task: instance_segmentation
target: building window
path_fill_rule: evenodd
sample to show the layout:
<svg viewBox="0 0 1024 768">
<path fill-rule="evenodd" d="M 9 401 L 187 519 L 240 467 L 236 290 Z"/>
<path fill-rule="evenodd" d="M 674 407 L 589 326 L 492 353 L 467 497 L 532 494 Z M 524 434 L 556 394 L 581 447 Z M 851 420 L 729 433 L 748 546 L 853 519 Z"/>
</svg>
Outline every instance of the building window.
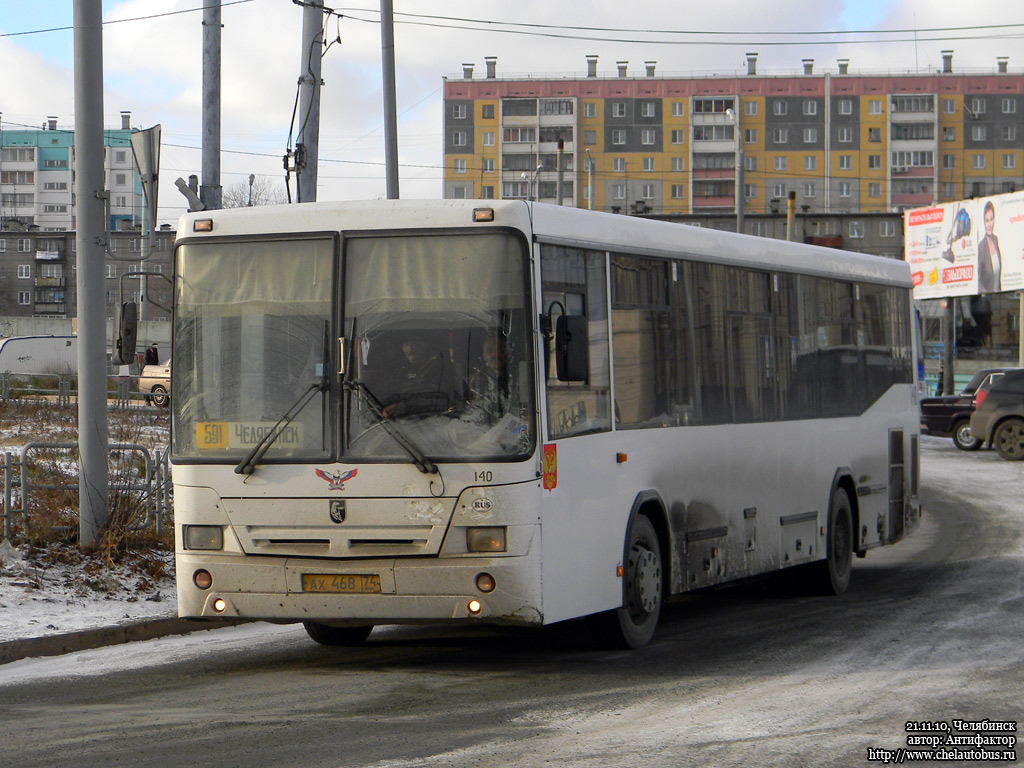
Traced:
<svg viewBox="0 0 1024 768">
<path fill-rule="evenodd" d="M 743 100 L 744 115 L 749 116 L 756 116 L 758 113 L 758 105 L 757 101 L 753 100 Z"/>
<path fill-rule="evenodd" d="M 574 112 L 574 102 L 570 99 L 541 99 L 540 104 L 540 115 L 572 115 Z"/>
<path fill-rule="evenodd" d="M 114 207 L 123 208 L 128 207 L 127 201 L 128 197 L 121 195 L 114 197 Z"/>
<path fill-rule="evenodd" d="M 841 143 L 850 143 L 853 139 L 853 128 L 848 126 L 843 126 L 838 128 L 837 135 L 838 141 Z"/>
<path fill-rule="evenodd" d="M 483 172 L 495 172 L 495 158 L 484 158 L 482 162 L 482 168 Z"/>
<path fill-rule="evenodd" d="M 817 166 L 816 162 L 817 158 L 814 156 L 804 156 L 804 171 L 813 171 L 817 170 Z"/>
<path fill-rule="evenodd" d="M 612 170 L 615 172 L 625 172 L 626 168 L 626 162 L 624 158 L 619 157 L 613 158 L 612 165 Z"/>
<path fill-rule="evenodd" d="M 695 98 L 693 104 L 693 113 L 711 113 L 724 114 L 729 110 L 733 108 L 734 100 L 730 98 L 726 99 L 722 98 Z"/>
<path fill-rule="evenodd" d="M 868 127 L 868 142 L 881 142 L 881 131 L 879 127 Z"/>
<path fill-rule="evenodd" d="M 973 97 L 971 100 L 970 111 L 974 116 L 984 114 L 986 110 L 986 104 L 984 99 L 980 97 Z"/>
<path fill-rule="evenodd" d="M 786 186 L 785 183 L 778 182 L 773 185 L 773 197 L 778 198 L 785 198 L 787 194 Z"/>
<path fill-rule="evenodd" d="M 985 182 L 979 182 L 972 182 L 971 187 L 971 196 L 978 197 L 986 195 L 986 186 Z"/>
<path fill-rule="evenodd" d="M 612 109 L 613 118 L 614 117 L 618 118 L 625 117 L 626 113 L 626 104 L 623 102 L 613 102 Z"/>
<path fill-rule="evenodd" d="M 943 197 L 948 200 L 956 197 L 956 182 L 944 182 L 942 185 Z"/>
<path fill-rule="evenodd" d="M 482 134 L 482 146 L 494 146 L 495 142 L 495 133 L 492 131 L 483 131 Z"/>
<path fill-rule="evenodd" d="M 979 142 L 986 140 L 986 126 L 982 125 L 974 125 L 972 128 L 971 135 L 972 141 Z"/>
<path fill-rule="evenodd" d="M 536 130 L 532 127 L 506 127 L 503 132 L 503 141 L 506 143 L 531 143 L 536 141 Z"/>
<path fill-rule="evenodd" d="M 612 141 L 612 145 L 624 145 L 626 142 L 626 131 L 622 129 L 613 129 L 611 133 Z"/>
<path fill-rule="evenodd" d="M 699 125 L 693 127 L 693 135 L 694 141 L 731 141 L 734 137 L 734 126 L 730 125 Z"/>
<path fill-rule="evenodd" d="M 838 166 L 839 170 L 852 170 L 852 155 L 840 155 L 838 161 Z"/>
<path fill-rule="evenodd" d="M 851 187 L 850 183 L 845 181 L 841 181 L 838 185 L 838 190 L 839 196 L 844 198 L 851 196 Z"/>
<path fill-rule="evenodd" d="M 685 116 L 685 102 L 672 102 L 671 113 L 673 117 L 681 117 Z"/>
<path fill-rule="evenodd" d="M 944 154 L 942 157 L 942 165 L 943 169 L 950 170 L 955 168 L 955 155 L 949 154 Z"/>
<path fill-rule="evenodd" d="M 467 197 L 466 190 L 464 186 L 460 184 L 453 187 L 453 192 L 452 199 L 466 199 Z"/>
<path fill-rule="evenodd" d="M 1016 125 L 1003 125 L 1001 128 L 1001 139 L 1005 141 L 1016 141 Z"/>
<path fill-rule="evenodd" d="M 105 267 L 105 277 L 108 279 L 114 279 L 117 277 L 116 270 L 116 265 L 111 264 L 107 264 Z"/>
<path fill-rule="evenodd" d="M 984 154 L 977 153 L 972 155 L 972 169 L 984 169 L 986 166 L 986 162 Z"/>
<path fill-rule="evenodd" d="M 787 158 L 784 156 L 775 156 L 774 159 L 774 171 L 787 171 Z"/>
<path fill-rule="evenodd" d="M 592 130 L 584 130 L 583 133 L 584 145 L 596 145 L 596 131 Z"/>
<path fill-rule="evenodd" d="M 881 197 L 881 184 L 877 182 L 868 182 L 868 198 L 877 198 Z"/>
<path fill-rule="evenodd" d="M 643 129 L 641 133 L 641 143 L 644 145 L 654 145 L 656 141 L 657 130 L 653 129 Z"/>
<path fill-rule="evenodd" d="M 1015 155 L 1007 153 L 1009 154 L 1003 154 L 1002 159 L 1002 167 L 1005 169 L 1012 169 L 1016 167 L 1015 160 Z"/>
<path fill-rule="evenodd" d="M 745 155 L 743 158 L 743 167 L 745 171 L 752 171 L 757 172 L 758 160 L 757 156 Z"/>
<path fill-rule="evenodd" d="M 486 185 L 481 187 L 481 199 L 494 199 L 494 187 Z"/>
<path fill-rule="evenodd" d="M 949 142 L 955 141 L 956 135 L 956 130 L 954 126 L 942 126 L 942 140 Z"/>
<path fill-rule="evenodd" d="M 25 264 L 19 264 L 17 267 L 17 275 L 19 279 L 28 279 L 32 277 L 31 265 Z"/>
<path fill-rule="evenodd" d="M 452 135 L 452 146 L 466 146 L 467 136 L 466 131 L 454 131 Z"/>
<path fill-rule="evenodd" d="M 1017 110 L 1016 100 L 1011 97 L 1004 97 L 1001 101 L 1002 114 L 1015 114 Z"/>
<path fill-rule="evenodd" d="M 839 104 L 839 115 L 851 115 L 853 112 L 853 103 L 851 99 L 840 99 Z"/>
<path fill-rule="evenodd" d="M 879 115 L 882 113 L 881 100 L 877 99 L 870 99 L 868 102 L 868 111 L 870 115 Z"/>
<path fill-rule="evenodd" d="M 868 155 L 868 169 L 881 169 L 881 155 Z"/>
<path fill-rule="evenodd" d="M 773 114 L 777 116 L 782 116 L 787 115 L 788 111 L 788 105 L 786 101 L 781 99 L 776 99 L 773 104 Z"/>
<path fill-rule="evenodd" d="M 457 174 L 462 174 L 466 173 L 466 168 L 467 168 L 465 159 L 453 159 L 453 172 Z"/>
<path fill-rule="evenodd" d="M 864 237 L 864 221 L 849 221 L 849 237 L 852 239 L 860 239 Z"/>
<path fill-rule="evenodd" d="M 641 185 L 641 194 L 642 198 L 649 200 L 655 198 L 655 185 L 650 183 Z"/>
<path fill-rule="evenodd" d="M 18 240 L 18 252 L 26 253 L 32 251 L 32 241 L 29 239 L 25 239 L 23 238 Z"/>
<path fill-rule="evenodd" d="M 462 103 L 453 104 L 453 118 L 458 119 L 465 119 L 467 114 L 466 104 Z"/>
<path fill-rule="evenodd" d="M 671 144 L 681 144 L 685 143 L 686 130 L 675 129 L 671 131 Z"/>
<path fill-rule="evenodd" d="M 28 306 L 31 302 L 31 291 L 18 291 L 18 304 L 21 306 Z"/>
<path fill-rule="evenodd" d="M 817 128 L 813 127 L 805 127 L 803 130 L 803 143 L 813 143 L 817 141 Z"/>
<path fill-rule="evenodd" d="M 744 200 L 751 200 L 757 197 L 757 184 L 744 184 Z"/>
<path fill-rule="evenodd" d="M 654 157 L 643 157 L 642 160 L 642 172 L 652 172 L 655 170 Z"/>
<path fill-rule="evenodd" d="M 481 119 L 494 119 L 495 115 L 495 104 L 482 104 L 481 107 Z"/>
<path fill-rule="evenodd" d="M 955 104 L 955 100 L 951 98 L 946 98 L 942 100 L 942 110 L 944 114 L 955 114 L 956 110 Z"/>
<path fill-rule="evenodd" d="M 671 161 L 671 170 L 674 172 L 680 172 L 685 171 L 684 158 L 680 157 L 673 157 Z"/>
<path fill-rule="evenodd" d="M 616 183 L 612 185 L 612 195 L 613 199 L 620 200 L 625 200 L 625 184 L 621 183 Z"/>
<path fill-rule="evenodd" d="M 817 114 L 817 104 L 816 100 L 810 99 L 805 99 L 803 103 L 803 114 L 809 116 Z"/>
<path fill-rule="evenodd" d="M 806 198 L 814 198 L 816 195 L 816 184 L 813 182 L 805 182 L 803 190 L 804 196 Z"/>
<path fill-rule="evenodd" d="M 752 144 L 757 142 L 757 129 L 750 128 L 744 130 L 744 143 L 748 144 Z"/>
<path fill-rule="evenodd" d="M 656 116 L 656 103 L 651 101 L 645 101 L 641 103 L 641 116 L 644 117 L 652 118 Z"/>
<path fill-rule="evenodd" d="M 879 236 L 885 238 L 895 237 L 896 233 L 896 229 L 895 222 L 891 220 L 883 220 L 879 222 Z"/>
<path fill-rule="evenodd" d="M 685 195 L 684 189 L 684 185 L 680 184 L 673 184 L 670 191 L 672 199 L 683 199 Z"/>
<path fill-rule="evenodd" d="M 597 106 L 595 102 L 584 102 L 583 107 L 583 117 L 588 118 L 595 118 L 597 115 Z"/>
<path fill-rule="evenodd" d="M 788 128 L 774 128 L 772 136 L 773 143 L 780 144 L 784 144 L 788 142 Z"/>
</svg>

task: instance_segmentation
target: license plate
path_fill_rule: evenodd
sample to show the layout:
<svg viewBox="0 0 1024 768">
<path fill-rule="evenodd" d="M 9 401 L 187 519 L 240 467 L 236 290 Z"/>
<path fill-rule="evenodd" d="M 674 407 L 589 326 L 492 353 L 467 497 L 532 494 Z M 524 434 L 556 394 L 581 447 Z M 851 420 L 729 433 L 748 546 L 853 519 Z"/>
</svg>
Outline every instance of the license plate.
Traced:
<svg viewBox="0 0 1024 768">
<path fill-rule="evenodd" d="M 381 593 L 380 578 L 378 574 L 302 574 L 302 592 L 337 593 Z"/>
</svg>

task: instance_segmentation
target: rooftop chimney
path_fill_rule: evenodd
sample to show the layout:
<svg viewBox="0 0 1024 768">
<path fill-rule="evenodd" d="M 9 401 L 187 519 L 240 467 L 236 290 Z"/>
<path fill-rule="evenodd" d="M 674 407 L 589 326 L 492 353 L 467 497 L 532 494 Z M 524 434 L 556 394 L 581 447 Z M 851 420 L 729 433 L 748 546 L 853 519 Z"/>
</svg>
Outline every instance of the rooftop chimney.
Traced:
<svg viewBox="0 0 1024 768">
<path fill-rule="evenodd" d="M 848 75 L 849 59 L 843 59 L 838 59 L 839 73 L 841 75 Z"/>
<path fill-rule="evenodd" d="M 485 56 L 486 72 L 486 77 L 493 80 L 496 76 L 496 66 L 497 56 Z"/>
<path fill-rule="evenodd" d="M 47 121 L 48 119 L 48 130 L 54 131 L 57 130 L 57 122 L 58 118 L 54 116 L 48 116 Z"/>
<path fill-rule="evenodd" d="M 813 74 L 813 67 L 814 59 L 803 59 L 802 62 L 803 63 L 804 75 L 809 75 Z"/>
<path fill-rule="evenodd" d="M 121 113 L 122 124 L 121 126 L 122 130 L 131 130 L 131 112 L 122 110 Z"/>
<path fill-rule="evenodd" d="M 597 77 L 597 67 L 598 55 L 586 55 L 587 63 L 587 77 Z"/>
<path fill-rule="evenodd" d="M 473 78 L 474 63 L 462 63 L 463 71 L 463 78 L 468 80 Z"/>
<path fill-rule="evenodd" d="M 655 73 L 656 61 L 645 61 L 646 75 L 648 77 L 654 77 Z"/>
<path fill-rule="evenodd" d="M 756 74 L 757 52 L 746 52 L 747 62 L 747 74 L 752 76 Z"/>
<path fill-rule="evenodd" d="M 628 61 L 618 61 L 617 64 L 619 77 L 627 77 L 627 69 Z"/>
<path fill-rule="evenodd" d="M 952 73 L 952 66 L 953 50 L 945 50 L 941 52 L 943 60 L 943 67 L 942 71 L 944 74 L 948 74 Z"/>
<path fill-rule="evenodd" d="M 1008 56 L 998 56 L 997 60 L 998 73 L 1008 73 Z"/>
</svg>

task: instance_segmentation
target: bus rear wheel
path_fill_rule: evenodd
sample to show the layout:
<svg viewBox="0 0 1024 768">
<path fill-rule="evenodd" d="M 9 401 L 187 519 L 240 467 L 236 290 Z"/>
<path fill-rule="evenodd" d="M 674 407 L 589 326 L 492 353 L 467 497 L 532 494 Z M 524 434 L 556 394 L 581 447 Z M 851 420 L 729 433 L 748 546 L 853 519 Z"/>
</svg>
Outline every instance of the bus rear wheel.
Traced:
<svg viewBox="0 0 1024 768">
<path fill-rule="evenodd" d="M 826 560 L 814 564 L 814 584 L 816 591 L 826 595 L 839 595 L 847 590 L 851 576 L 853 551 L 852 540 L 852 510 L 848 494 L 844 488 L 836 488 L 830 503 L 826 533 Z"/>
<path fill-rule="evenodd" d="M 624 606 L 588 617 L 588 628 L 595 641 L 602 649 L 634 649 L 646 645 L 652 638 L 658 622 L 663 598 L 663 573 L 658 535 L 653 525 L 645 515 L 638 515 L 631 526 L 628 537 L 627 560 L 623 575 L 624 580 Z"/>
<path fill-rule="evenodd" d="M 362 645 L 373 629 L 373 625 L 336 627 L 316 622 L 302 622 L 309 637 L 321 645 L 338 646 L 353 646 Z"/>
</svg>

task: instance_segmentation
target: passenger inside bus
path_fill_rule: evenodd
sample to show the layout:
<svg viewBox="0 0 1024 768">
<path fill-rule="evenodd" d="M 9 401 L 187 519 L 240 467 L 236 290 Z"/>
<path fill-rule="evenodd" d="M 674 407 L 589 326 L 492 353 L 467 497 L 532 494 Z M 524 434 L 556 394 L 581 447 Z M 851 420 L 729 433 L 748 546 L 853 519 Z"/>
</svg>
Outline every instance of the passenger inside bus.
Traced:
<svg viewBox="0 0 1024 768">
<path fill-rule="evenodd" d="M 510 388 L 508 367 L 503 343 L 493 335 L 488 335 L 482 343 L 480 363 L 474 367 L 465 381 L 465 401 L 481 413 L 488 424 L 495 424 L 509 408 Z"/>
</svg>

